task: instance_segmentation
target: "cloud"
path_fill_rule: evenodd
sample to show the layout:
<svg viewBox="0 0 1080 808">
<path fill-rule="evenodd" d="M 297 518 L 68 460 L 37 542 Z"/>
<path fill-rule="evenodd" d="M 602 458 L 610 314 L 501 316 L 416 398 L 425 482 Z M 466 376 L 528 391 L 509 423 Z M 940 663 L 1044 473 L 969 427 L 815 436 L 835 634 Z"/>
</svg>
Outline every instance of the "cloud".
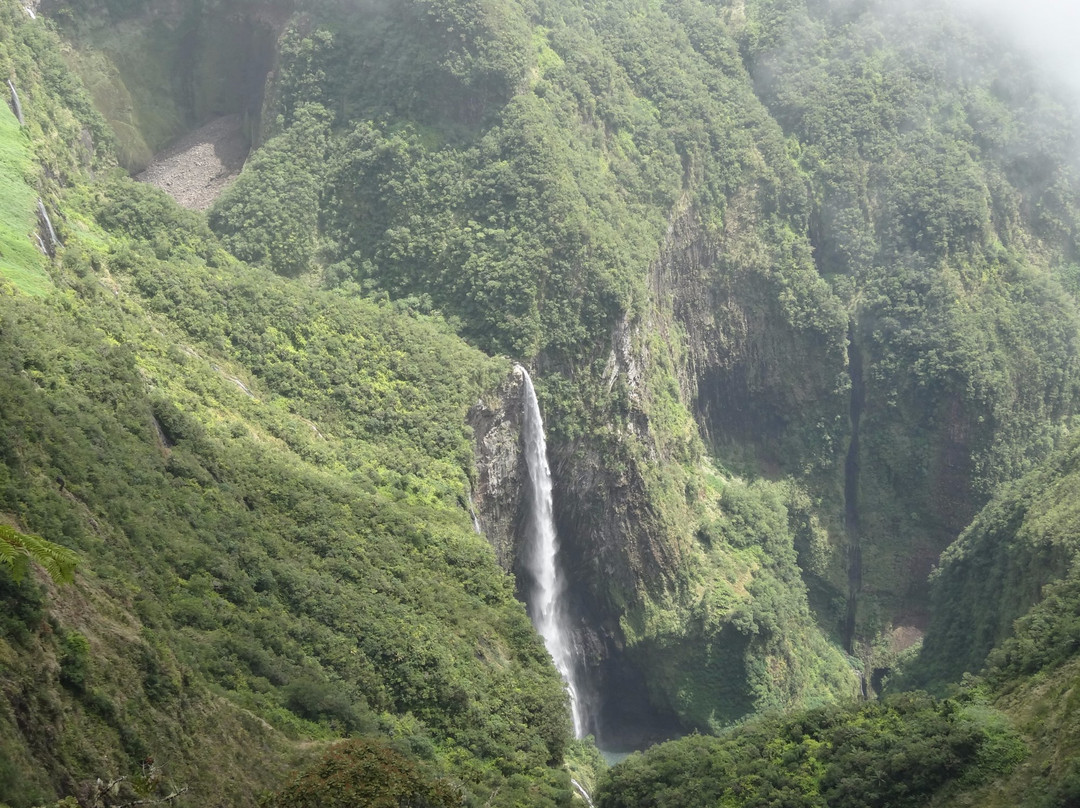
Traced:
<svg viewBox="0 0 1080 808">
<path fill-rule="evenodd" d="M 944 0 L 958 6 L 966 13 L 987 24 L 1006 40 L 1013 42 L 1029 55 L 1033 62 L 1080 96 L 1080 4 L 1073 0 Z"/>
</svg>

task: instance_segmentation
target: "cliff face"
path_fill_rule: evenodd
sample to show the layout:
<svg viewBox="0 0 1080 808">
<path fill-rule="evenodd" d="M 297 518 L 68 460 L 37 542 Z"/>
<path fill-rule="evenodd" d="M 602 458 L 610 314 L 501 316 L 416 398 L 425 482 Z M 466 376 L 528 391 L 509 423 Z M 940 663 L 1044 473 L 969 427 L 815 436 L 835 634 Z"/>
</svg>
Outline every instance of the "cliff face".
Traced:
<svg viewBox="0 0 1080 808">
<path fill-rule="evenodd" d="M 523 407 L 523 388 L 521 375 L 514 371 L 497 387 L 480 398 L 469 410 L 466 421 L 472 427 L 476 462 L 476 480 L 471 494 L 476 526 L 494 548 L 499 565 L 512 574 L 517 566 L 520 527 L 522 518 L 527 474 L 521 448 L 521 435 Z"/>
<path fill-rule="evenodd" d="M 735 206 L 720 229 L 709 232 L 693 207 L 674 216 L 659 258 L 650 271 L 654 299 L 679 326 L 685 340 L 685 358 L 680 369 L 681 386 L 708 444 L 721 451 L 739 444 L 755 448 L 761 466 L 803 475 L 808 463 L 815 473 L 834 474 L 839 463 L 833 449 L 842 441 L 847 425 L 836 414 L 844 411 L 847 384 L 844 339 L 846 320 L 843 304 L 813 268 L 808 250 L 785 254 L 774 245 L 762 242 L 756 226 L 757 210 Z"/>
<path fill-rule="evenodd" d="M 674 216 L 660 257 L 650 270 L 653 296 L 662 313 L 655 318 L 684 341 L 677 367 L 680 391 L 711 453 L 750 473 L 798 480 L 817 500 L 816 516 L 829 536 L 824 563 L 801 562 L 820 620 L 850 648 L 889 624 L 925 627 L 925 579 L 935 558 L 972 517 L 983 495 L 974 485 L 972 456 L 978 445 L 993 443 L 994 423 L 971 413 L 979 406 L 945 387 L 928 388 L 914 379 L 912 369 L 893 367 L 895 349 L 869 315 L 862 314 L 852 289 L 826 283 L 813 264 L 809 252 L 784 254 L 771 244 L 756 243 L 751 213 L 734 209 L 721 230 L 710 233 L 692 207 Z M 858 391 L 853 384 L 850 347 L 864 344 L 868 355 Z M 866 439 L 853 442 L 852 398 L 856 393 Z M 779 271 L 767 271 L 769 255 Z M 828 604 L 847 601 L 843 610 Z"/>
<path fill-rule="evenodd" d="M 583 668 L 593 696 L 600 739 L 613 746 L 636 746 L 673 733 L 737 718 L 761 704 L 751 694 L 755 659 L 785 660 L 766 703 L 802 698 L 799 669 L 817 654 L 778 649 L 736 626 L 738 603 L 754 612 L 772 573 L 800 591 L 788 567 L 720 585 L 722 609 L 699 584 L 733 563 L 734 551 L 709 545 L 714 506 L 723 520 L 739 510 L 694 469 L 703 452 L 734 460 L 736 468 L 792 482 L 804 494 L 783 496 L 785 526 L 769 528 L 795 545 L 807 596 L 822 627 L 857 653 L 873 632 L 903 625 L 910 642 L 926 625 L 925 578 L 938 554 L 974 512 L 982 495 L 973 482 L 972 455 L 1002 428 L 949 386 L 919 384 L 915 368 L 895 369 L 895 345 L 880 327 L 880 313 L 859 311 L 833 292 L 803 255 L 781 276 L 766 274 L 745 242 L 749 225 L 732 215 L 725 230 L 712 233 L 691 205 L 673 214 L 659 257 L 650 268 L 650 314 L 617 321 L 605 352 L 597 352 L 596 403 L 605 420 L 581 436 L 550 441 L 558 529 Z M 523 473 L 519 465 L 520 396 L 512 379 L 469 412 L 477 441 L 478 483 L 474 494 L 482 525 L 504 568 L 515 572 Z M 815 636 L 814 630 L 797 623 L 770 627 L 773 640 Z M 827 678 L 836 693 L 853 684 L 839 668 Z M 863 360 L 858 390 L 851 383 L 853 351 Z M 856 408 L 862 439 L 851 442 Z M 802 299 L 784 298 L 794 284 Z M 684 414 L 670 420 L 669 403 Z M 675 437 L 692 431 L 684 445 Z"/>
<path fill-rule="evenodd" d="M 673 215 L 659 258 L 650 269 L 650 283 L 662 331 L 678 336 L 684 344 L 675 361 L 683 403 L 689 409 L 710 453 L 741 471 L 777 478 L 792 476 L 813 490 L 820 503 L 817 514 L 832 534 L 829 565 L 814 564 L 818 583 L 838 595 L 842 590 L 844 545 L 841 488 L 843 455 L 850 429 L 847 416 L 849 379 L 845 349 L 846 305 L 813 270 L 808 251 L 787 253 L 759 240 L 753 220 L 758 213 L 742 205 L 729 212 L 722 229 L 708 228 L 692 206 Z M 771 262 L 782 271 L 771 272 Z"/>
<path fill-rule="evenodd" d="M 562 572 L 566 581 L 566 605 L 571 619 L 580 670 L 580 696 L 587 704 L 598 738 L 616 748 L 640 746 L 682 731 L 676 713 L 653 705 L 640 663 L 628 649 L 620 622 L 630 601 L 637 601 L 643 588 L 661 602 L 667 589 L 676 585 L 680 565 L 679 546 L 651 498 L 640 462 L 617 444 L 600 446 L 585 438 L 572 444 L 554 440 L 548 447 L 554 480 L 554 502 Z M 473 431 L 476 471 L 472 497 L 478 527 L 494 548 L 500 565 L 515 576 L 520 599 L 530 588 L 524 555 L 527 475 L 522 452 L 523 385 L 520 373 L 515 372 L 471 406 L 466 419 Z M 646 358 L 638 353 L 639 330 L 624 318 L 613 334 L 604 374 L 609 392 L 617 383 L 625 391 L 633 409 L 622 428 L 622 439 L 651 446 L 647 456 L 657 459 L 649 424 L 641 406 L 646 389 L 643 377 Z M 537 381 L 542 387 L 545 377 L 538 373 Z"/>
<path fill-rule="evenodd" d="M 1053 625 L 1061 617 L 1046 610 L 1055 608 L 1050 594 L 1056 591 L 1057 611 L 1066 615 L 1075 605 L 1075 592 L 1063 590 L 1057 582 L 1070 576 L 1074 586 L 1080 542 L 1080 443 L 1074 437 L 1065 448 L 1018 481 L 1002 489 L 940 558 L 940 566 L 933 576 L 931 590 L 932 616 L 921 655 L 912 675 L 915 684 L 923 686 L 957 680 L 964 672 L 978 674 L 988 662 L 987 655 L 1013 634 L 1027 632 L 1027 639 L 995 652 L 989 659 L 990 668 L 999 667 L 1010 675 L 1029 674 L 1050 662 L 1060 663 L 1076 650 L 1069 631 Z M 1033 610 L 1045 598 L 1047 603 Z M 1016 622 L 1030 612 L 1032 616 Z"/>
<path fill-rule="evenodd" d="M 648 610 L 670 608 L 681 585 L 682 574 L 692 566 L 682 555 L 681 531 L 672 530 L 651 494 L 641 466 L 630 460 L 616 475 L 610 472 L 611 455 L 595 448 L 582 451 L 579 447 L 572 465 L 559 453 L 557 484 L 555 494 L 558 528 L 569 589 L 569 608 L 572 618 L 600 743 L 615 748 L 640 748 L 696 726 L 694 721 L 667 702 L 663 687 L 649 681 L 648 665 L 634 639 L 626 637 L 628 613 L 637 624 Z M 674 629 L 682 636 L 687 626 Z"/>
<path fill-rule="evenodd" d="M 605 421 L 571 440 L 562 437 L 549 443 L 556 484 L 555 499 L 560 543 L 569 581 L 569 598 L 601 744 L 631 748 L 690 730 L 714 729 L 767 705 L 789 705 L 853 694 L 855 680 L 844 661 L 813 624 L 795 558 L 797 486 L 761 482 L 750 485 L 715 466 L 706 454 L 683 391 L 696 385 L 685 350 L 685 325 L 657 306 L 646 317 L 621 319 L 593 365 L 601 377 L 593 382 Z"/>
<path fill-rule="evenodd" d="M 613 327 L 599 388 L 618 402 L 601 431 L 568 443 L 557 442 L 551 447 L 555 471 L 557 520 L 568 583 L 570 613 L 574 621 L 599 742 L 614 748 L 639 748 L 680 733 L 695 723 L 666 701 L 662 690 L 649 681 L 649 668 L 627 620 L 639 624 L 645 611 L 670 608 L 694 559 L 687 555 L 689 520 L 678 526 L 658 497 L 657 472 L 666 462 L 678 463 L 659 442 L 651 418 L 649 377 L 657 357 L 649 352 L 653 321 L 639 322 L 625 316 Z"/>
<path fill-rule="evenodd" d="M 241 0 L 196 4 L 181 0 L 147 3 L 92 2 L 74 7 L 65 0 L 43 0 L 41 12 L 56 21 L 79 46 L 69 53 L 70 63 L 92 95 L 95 105 L 108 121 L 115 135 L 118 161 L 133 173 L 144 170 L 158 151 L 197 126 L 222 116 L 239 115 L 248 141 L 256 144 L 260 139 L 264 86 L 276 59 L 279 36 L 294 7 L 291 1 L 260 3 Z"/>
</svg>

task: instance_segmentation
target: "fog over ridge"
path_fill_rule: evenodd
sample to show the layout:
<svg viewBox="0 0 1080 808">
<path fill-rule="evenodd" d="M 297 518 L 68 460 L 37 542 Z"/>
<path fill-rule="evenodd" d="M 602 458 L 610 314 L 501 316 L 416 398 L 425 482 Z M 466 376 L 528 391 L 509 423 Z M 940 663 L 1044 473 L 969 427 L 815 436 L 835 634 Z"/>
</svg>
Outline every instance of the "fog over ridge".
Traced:
<svg viewBox="0 0 1080 808">
<path fill-rule="evenodd" d="M 965 13 L 988 23 L 1003 37 L 1016 43 L 1029 55 L 1038 66 L 1069 87 L 1080 98 L 1080 4 L 1075 0 L 1029 0 L 1021 3 L 1014 0 L 937 0 L 939 5 L 959 7 Z"/>
</svg>

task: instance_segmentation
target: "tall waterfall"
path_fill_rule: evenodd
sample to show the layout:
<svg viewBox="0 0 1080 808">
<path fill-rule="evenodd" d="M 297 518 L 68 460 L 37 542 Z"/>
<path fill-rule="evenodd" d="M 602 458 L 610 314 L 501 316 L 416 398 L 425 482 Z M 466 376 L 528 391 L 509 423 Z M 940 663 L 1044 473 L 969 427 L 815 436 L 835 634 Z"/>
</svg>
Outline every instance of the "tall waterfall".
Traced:
<svg viewBox="0 0 1080 808">
<path fill-rule="evenodd" d="M 61 246 L 58 239 L 47 211 L 40 197 L 37 201 L 37 210 L 39 218 L 49 238 L 48 247 L 48 253 L 51 257 L 58 246 Z"/>
<path fill-rule="evenodd" d="M 530 602 L 532 619 L 568 688 L 576 737 L 584 737 L 586 730 L 584 707 L 576 679 L 573 644 L 563 599 L 565 585 L 557 565 L 558 543 L 553 516 L 552 493 L 552 480 L 547 459 L 546 443 L 541 415 L 531 378 L 526 370 L 519 365 L 514 369 L 522 375 L 524 383 L 524 407 L 523 434 L 530 487 L 531 517 L 528 529 L 528 568 L 535 580 Z"/>
<path fill-rule="evenodd" d="M 24 126 L 25 123 L 19 96 L 15 85 L 11 79 L 8 79 L 7 83 L 11 93 L 12 107 L 14 113 L 20 126 Z"/>
</svg>

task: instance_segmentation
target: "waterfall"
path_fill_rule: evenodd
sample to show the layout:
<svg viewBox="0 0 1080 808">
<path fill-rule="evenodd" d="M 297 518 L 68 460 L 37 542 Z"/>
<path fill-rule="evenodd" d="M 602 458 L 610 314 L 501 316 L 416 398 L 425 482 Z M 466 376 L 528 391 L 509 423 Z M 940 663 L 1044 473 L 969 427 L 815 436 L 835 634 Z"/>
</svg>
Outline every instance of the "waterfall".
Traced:
<svg viewBox="0 0 1080 808">
<path fill-rule="evenodd" d="M 471 519 L 474 532 L 479 535 L 485 535 L 476 510 L 471 490 L 467 496 L 468 509 Z"/>
<path fill-rule="evenodd" d="M 24 118 L 18 93 L 12 80 L 9 78 L 7 82 L 10 90 L 12 102 L 12 108 L 20 126 L 24 126 L 25 124 Z"/>
<path fill-rule="evenodd" d="M 845 647 L 849 654 L 853 653 L 857 620 L 858 601 L 862 583 L 861 534 L 859 503 L 860 443 L 860 424 L 862 411 L 865 405 L 865 382 L 863 374 L 863 357 L 856 340 L 856 325 L 853 321 L 849 327 L 848 342 L 849 375 L 851 382 L 851 393 L 849 407 L 851 434 L 845 464 L 844 500 L 845 508 L 844 527 L 847 535 L 849 592 L 843 634 Z"/>
<path fill-rule="evenodd" d="M 588 791 L 579 781 L 572 777 L 571 778 L 571 783 L 573 787 L 587 804 L 588 808 L 595 808 L 595 806 Z"/>
<path fill-rule="evenodd" d="M 564 601 L 564 583 L 557 567 L 558 544 L 553 517 L 552 480 L 548 463 L 543 424 L 534 388 L 528 373 L 520 364 L 514 370 L 522 375 L 524 386 L 524 405 L 523 436 L 531 502 L 531 516 L 528 528 L 527 566 L 535 581 L 530 603 L 532 619 L 569 691 L 576 738 L 584 737 L 586 730 L 584 708 L 577 684 L 572 637 L 568 627 Z"/>
<path fill-rule="evenodd" d="M 37 202 L 37 208 L 38 214 L 49 238 L 48 247 L 50 256 L 54 254 L 56 249 L 60 244 L 46 209 L 42 200 L 39 198 Z"/>
</svg>

